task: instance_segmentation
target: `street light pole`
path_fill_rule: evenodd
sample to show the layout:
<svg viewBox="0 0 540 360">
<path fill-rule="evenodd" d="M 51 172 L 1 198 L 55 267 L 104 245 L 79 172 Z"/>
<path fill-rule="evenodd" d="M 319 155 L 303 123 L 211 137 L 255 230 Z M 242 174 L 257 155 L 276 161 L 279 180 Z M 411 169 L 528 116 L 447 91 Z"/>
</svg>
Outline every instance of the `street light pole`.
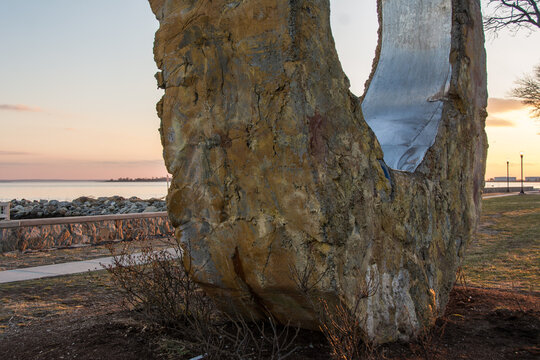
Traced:
<svg viewBox="0 0 540 360">
<path fill-rule="evenodd" d="M 510 192 L 509 187 L 509 160 L 507 160 L 507 190 L 508 194 Z"/>
<path fill-rule="evenodd" d="M 523 152 L 520 153 L 521 161 L 521 189 L 520 194 L 522 195 L 526 194 L 524 193 L 523 184 Z"/>
</svg>

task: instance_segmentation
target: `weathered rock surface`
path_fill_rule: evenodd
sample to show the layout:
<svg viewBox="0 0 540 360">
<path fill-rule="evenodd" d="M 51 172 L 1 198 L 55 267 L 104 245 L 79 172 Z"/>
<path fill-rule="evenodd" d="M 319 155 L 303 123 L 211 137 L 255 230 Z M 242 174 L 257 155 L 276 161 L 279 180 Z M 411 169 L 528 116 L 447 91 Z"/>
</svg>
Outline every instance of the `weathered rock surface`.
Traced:
<svg viewBox="0 0 540 360">
<path fill-rule="evenodd" d="M 170 218 L 187 253 L 193 277 L 226 309 L 258 317 L 270 311 L 278 320 L 317 328 L 317 299 L 352 304 L 359 288 L 373 286 L 373 295 L 361 301 L 361 324 L 376 343 L 411 338 L 443 312 L 463 250 L 475 228 L 479 211 L 487 145 L 484 130 L 486 98 L 486 81 L 481 14 L 479 0 L 446 0 L 442 6 L 451 6 L 449 57 L 450 76 L 438 97 L 425 101 L 439 101 L 443 110 L 434 142 L 413 172 L 397 171 L 387 167 L 377 138 L 364 119 L 360 100 L 350 93 L 348 81 L 341 68 L 330 29 L 328 0 L 196 0 L 149 0 L 160 24 L 155 41 L 155 61 L 161 70 L 156 77 L 165 94 L 158 105 L 165 162 L 174 178 L 167 199 Z M 308 297 L 296 284 L 294 272 L 306 274 Z"/>
</svg>

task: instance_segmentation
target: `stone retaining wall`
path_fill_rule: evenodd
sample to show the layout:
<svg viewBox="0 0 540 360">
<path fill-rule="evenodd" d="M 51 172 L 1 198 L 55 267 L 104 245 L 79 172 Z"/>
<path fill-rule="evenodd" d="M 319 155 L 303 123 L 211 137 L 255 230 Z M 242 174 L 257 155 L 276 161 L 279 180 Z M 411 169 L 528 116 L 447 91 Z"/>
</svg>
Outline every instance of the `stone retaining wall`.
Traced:
<svg viewBox="0 0 540 360">
<path fill-rule="evenodd" d="M 118 240 L 135 240 L 167 236 L 173 233 L 173 228 L 170 223 L 166 212 L 154 212 L 150 213 L 92 216 L 57 218 L 24 220 L 0 221 L 0 253 L 17 250 L 23 251 L 30 249 L 43 249 L 81 245 L 91 245 Z"/>
</svg>

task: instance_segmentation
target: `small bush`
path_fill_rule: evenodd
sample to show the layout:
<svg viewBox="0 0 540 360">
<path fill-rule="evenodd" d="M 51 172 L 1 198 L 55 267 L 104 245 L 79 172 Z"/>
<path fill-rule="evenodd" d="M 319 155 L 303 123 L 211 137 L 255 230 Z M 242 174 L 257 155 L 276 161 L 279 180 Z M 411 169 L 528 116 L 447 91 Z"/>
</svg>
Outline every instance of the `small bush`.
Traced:
<svg viewBox="0 0 540 360">
<path fill-rule="evenodd" d="M 377 286 L 372 283 L 369 283 L 364 286 L 359 287 L 355 293 L 351 306 L 348 306 L 341 301 L 337 304 L 331 307 L 325 300 L 321 299 L 320 329 L 327 340 L 332 350 L 332 357 L 337 360 L 353 360 L 365 358 L 368 359 L 373 358 L 375 350 L 369 337 L 363 329 L 364 327 L 365 318 L 361 316 L 360 308 L 363 301 L 374 295 L 377 290 Z"/>
<path fill-rule="evenodd" d="M 139 254 L 130 254 L 128 249 L 124 249 L 121 253 L 113 255 L 113 265 L 107 267 L 107 271 L 112 275 L 112 280 L 124 291 L 124 298 L 130 306 L 142 312 L 148 319 L 161 324 L 174 324 L 184 321 L 191 313 L 194 302 L 199 301 L 201 296 L 200 291 L 196 285 L 189 277 L 181 263 L 181 253 L 179 247 L 171 252 L 166 250 L 154 251 L 152 247 L 144 247 Z"/>
<path fill-rule="evenodd" d="M 197 355 L 204 354 L 204 359 L 285 359 L 291 356 L 296 350 L 295 342 L 299 329 L 280 325 L 270 316 L 264 321 L 251 321 L 221 312 L 189 276 L 190 269 L 185 268 L 182 261 L 183 252 L 178 243 L 171 241 L 171 249 L 155 251 L 150 247 L 143 248 L 140 253 L 130 254 L 128 247 L 119 253 L 113 253 L 113 265 L 106 267 L 113 280 L 123 290 L 124 298 L 130 309 L 139 310 L 146 320 L 160 325 L 172 331 L 176 338 L 162 340 L 160 347 L 165 354 L 173 358 L 186 353 Z"/>
<path fill-rule="evenodd" d="M 313 291 L 328 273 L 328 268 L 318 275 L 313 262 L 308 261 L 302 270 L 292 265 L 289 269 L 291 278 L 300 292 L 314 309 L 318 309 L 319 327 L 327 341 L 332 352 L 331 357 L 336 360 L 374 359 L 376 350 L 368 336 L 363 329 L 365 320 L 361 314 L 361 305 L 363 301 L 375 294 L 378 289 L 378 284 L 372 281 L 356 289 L 351 307 L 342 301 L 332 306 L 324 299 L 318 299 L 318 303 L 314 299 Z"/>
</svg>

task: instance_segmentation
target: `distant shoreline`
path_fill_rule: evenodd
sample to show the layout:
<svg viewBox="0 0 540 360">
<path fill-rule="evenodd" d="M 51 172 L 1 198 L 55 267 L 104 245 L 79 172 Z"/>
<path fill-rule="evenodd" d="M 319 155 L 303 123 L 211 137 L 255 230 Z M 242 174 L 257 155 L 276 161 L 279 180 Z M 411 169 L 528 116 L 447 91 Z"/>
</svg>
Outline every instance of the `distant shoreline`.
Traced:
<svg viewBox="0 0 540 360">
<path fill-rule="evenodd" d="M 78 180 L 55 179 L 14 179 L 12 180 L 0 179 L 0 183 L 23 182 L 165 182 L 168 180 L 165 178 L 158 178 L 154 179 L 135 179 L 129 180 L 121 179 L 123 180 L 115 179 L 108 179 L 110 180 L 102 179 L 91 179 L 83 180 L 77 179 Z"/>
<path fill-rule="evenodd" d="M 41 200 L 43 199 L 50 200 L 71 201 L 82 196 L 92 196 L 96 198 L 118 195 L 127 198 L 134 196 L 141 198 L 159 198 L 167 195 L 168 183 L 165 181 L 146 181 L 110 182 L 106 180 L 26 180 L 22 181 L 16 180 L 0 181 L 0 201 L 8 201 L 14 199 Z"/>
<path fill-rule="evenodd" d="M 507 183 L 508 182 L 507 181 L 499 181 L 485 180 L 485 183 Z M 508 181 L 511 185 L 513 183 L 517 184 L 521 183 L 521 180 L 515 180 L 517 181 Z M 523 183 L 538 183 L 538 181 L 531 181 L 523 180 Z"/>
<path fill-rule="evenodd" d="M 78 179 L 74 180 L 66 179 L 0 179 L 0 183 L 15 182 L 167 182 L 166 176 L 161 178 L 137 178 L 133 179 L 129 178 L 109 179 Z M 506 183 L 506 181 L 485 180 L 486 183 Z M 534 183 L 539 181 L 531 181 L 523 180 L 524 183 Z M 515 181 L 509 181 L 509 183 L 521 183 L 520 179 Z"/>
<path fill-rule="evenodd" d="M 0 179 L 0 183 L 19 182 L 104 182 L 108 180 L 98 180 L 94 179 L 88 180 L 76 180 L 56 179 L 9 179 L 11 180 L 4 179 Z"/>
<path fill-rule="evenodd" d="M 165 177 L 161 177 L 159 178 L 133 178 L 135 179 L 129 178 L 123 178 L 106 180 L 104 181 L 108 182 L 164 182 L 169 180 Z"/>
</svg>

